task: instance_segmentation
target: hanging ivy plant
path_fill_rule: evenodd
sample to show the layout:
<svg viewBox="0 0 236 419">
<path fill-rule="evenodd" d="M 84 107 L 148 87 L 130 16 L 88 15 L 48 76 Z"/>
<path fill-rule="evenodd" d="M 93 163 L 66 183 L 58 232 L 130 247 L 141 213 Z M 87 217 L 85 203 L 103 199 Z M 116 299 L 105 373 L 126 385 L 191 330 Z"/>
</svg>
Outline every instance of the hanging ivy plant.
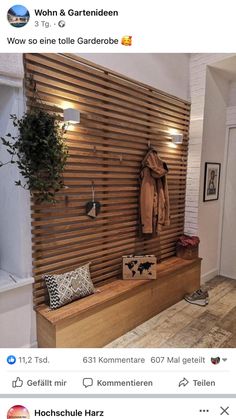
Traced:
<svg viewBox="0 0 236 419">
<path fill-rule="evenodd" d="M 64 187 L 63 177 L 63 173 L 68 155 L 68 151 L 66 146 L 64 136 L 66 127 L 61 125 L 58 115 L 50 113 L 42 108 L 42 103 L 40 107 L 33 107 L 29 110 L 20 118 L 15 115 L 10 116 L 13 122 L 13 126 L 18 129 L 18 136 L 13 136 L 9 132 L 5 138 L 1 137 L 2 143 L 6 148 L 11 157 L 10 161 L 6 163 L 0 162 L 0 166 L 7 164 L 16 164 L 25 181 L 17 180 L 15 184 L 29 190 L 37 202 L 55 202 L 55 193 Z"/>
</svg>

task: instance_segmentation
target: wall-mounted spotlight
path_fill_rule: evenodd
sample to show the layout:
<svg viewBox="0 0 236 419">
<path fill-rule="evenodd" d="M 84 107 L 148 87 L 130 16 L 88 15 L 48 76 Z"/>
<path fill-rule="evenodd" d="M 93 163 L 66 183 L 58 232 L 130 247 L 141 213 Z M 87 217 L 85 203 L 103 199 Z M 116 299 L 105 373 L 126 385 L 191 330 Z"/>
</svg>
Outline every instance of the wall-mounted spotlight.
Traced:
<svg viewBox="0 0 236 419">
<path fill-rule="evenodd" d="M 171 137 L 172 143 L 176 145 L 184 143 L 183 142 L 183 134 L 181 133 L 174 133 L 176 134 L 171 134 Z"/>
<path fill-rule="evenodd" d="M 70 108 L 66 108 L 68 109 L 64 109 L 64 119 L 65 123 L 73 124 L 77 124 L 80 123 L 80 111 L 76 109 Z"/>
</svg>

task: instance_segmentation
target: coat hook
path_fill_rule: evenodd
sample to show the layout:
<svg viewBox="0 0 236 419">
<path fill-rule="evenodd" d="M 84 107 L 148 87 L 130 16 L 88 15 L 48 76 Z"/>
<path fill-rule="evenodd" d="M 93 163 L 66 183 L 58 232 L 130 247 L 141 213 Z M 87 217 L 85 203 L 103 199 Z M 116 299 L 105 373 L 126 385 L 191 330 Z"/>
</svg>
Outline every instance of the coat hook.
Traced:
<svg viewBox="0 0 236 419">
<path fill-rule="evenodd" d="M 65 205 L 67 206 L 69 202 L 69 198 L 67 194 L 65 197 Z"/>
<path fill-rule="evenodd" d="M 151 146 L 151 142 L 152 141 L 148 140 L 148 148 L 152 147 Z"/>
<path fill-rule="evenodd" d="M 123 155 L 121 154 L 119 157 L 120 163 L 122 163 L 123 159 Z"/>
<path fill-rule="evenodd" d="M 95 144 L 93 147 L 94 154 L 95 152 L 96 154 L 97 149 Z"/>
</svg>

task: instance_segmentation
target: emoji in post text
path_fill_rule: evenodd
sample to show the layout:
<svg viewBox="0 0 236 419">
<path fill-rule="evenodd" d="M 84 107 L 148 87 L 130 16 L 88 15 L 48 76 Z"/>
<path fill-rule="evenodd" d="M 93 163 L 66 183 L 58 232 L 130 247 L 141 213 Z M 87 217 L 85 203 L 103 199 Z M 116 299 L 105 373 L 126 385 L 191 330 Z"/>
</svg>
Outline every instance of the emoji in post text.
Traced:
<svg viewBox="0 0 236 419">
<path fill-rule="evenodd" d="M 121 42 L 122 45 L 127 46 L 131 46 L 132 44 L 132 36 L 123 36 Z"/>
</svg>

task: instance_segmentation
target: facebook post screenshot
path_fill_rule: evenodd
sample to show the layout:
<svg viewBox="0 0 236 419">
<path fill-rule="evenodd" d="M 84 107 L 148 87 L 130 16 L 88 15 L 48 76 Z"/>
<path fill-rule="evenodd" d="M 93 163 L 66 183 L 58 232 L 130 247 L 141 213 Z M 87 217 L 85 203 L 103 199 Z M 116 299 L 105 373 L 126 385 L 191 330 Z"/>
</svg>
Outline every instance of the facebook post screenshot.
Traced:
<svg viewBox="0 0 236 419">
<path fill-rule="evenodd" d="M 236 418 L 236 161 L 236 84 L 235 1 L 209 0 L 148 0 L 141 2 L 110 0 L 72 0 L 52 2 L 44 0 L 2 0 L 0 11 L 0 365 L 0 419 L 81 418 L 103 417 L 107 419 L 197 419 Z"/>
</svg>

